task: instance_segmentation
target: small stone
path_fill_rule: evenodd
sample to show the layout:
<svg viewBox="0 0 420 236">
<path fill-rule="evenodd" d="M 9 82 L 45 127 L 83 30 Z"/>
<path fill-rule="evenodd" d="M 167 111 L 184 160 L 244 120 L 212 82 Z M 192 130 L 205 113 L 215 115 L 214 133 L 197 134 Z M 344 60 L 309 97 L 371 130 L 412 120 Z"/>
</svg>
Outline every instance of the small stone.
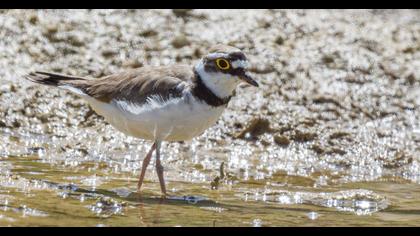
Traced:
<svg viewBox="0 0 420 236">
<path fill-rule="evenodd" d="M 197 170 L 203 170 L 204 168 L 204 166 L 202 164 L 198 163 L 194 165 L 194 168 Z"/>
<path fill-rule="evenodd" d="M 406 77 L 407 82 L 411 85 L 414 85 L 415 81 L 416 83 L 416 78 L 414 74 L 412 73 Z"/>
<path fill-rule="evenodd" d="M 193 10 L 191 9 L 173 9 L 172 11 L 175 16 L 180 17 L 184 17 L 189 16 L 191 11 Z"/>
<path fill-rule="evenodd" d="M 194 51 L 193 55 L 197 58 L 201 58 L 202 57 L 202 53 L 199 48 L 196 48 Z"/>
<path fill-rule="evenodd" d="M 320 104 L 327 103 L 331 103 L 337 106 L 338 107 L 345 109 L 345 107 L 335 98 L 331 96 L 323 95 L 317 95 L 313 97 L 312 100 L 315 103 L 322 103 Z"/>
<path fill-rule="evenodd" d="M 181 35 L 177 36 L 173 39 L 172 44 L 175 48 L 181 48 L 190 44 L 190 43 L 186 36 L 184 35 Z"/>
<path fill-rule="evenodd" d="M 48 115 L 42 114 L 44 115 L 39 115 L 37 118 L 43 123 L 48 123 Z"/>
<path fill-rule="evenodd" d="M 272 65 L 264 64 L 260 64 L 258 65 L 252 65 L 249 69 L 249 71 L 254 73 L 261 74 L 266 74 L 274 72 L 276 70 Z"/>
<path fill-rule="evenodd" d="M 133 60 L 128 60 L 124 62 L 123 63 L 123 67 L 130 68 L 138 68 L 143 66 L 143 63 L 136 59 L 131 59 Z"/>
<path fill-rule="evenodd" d="M 359 84 L 364 84 L 366 81 L 365 82 L 364 77 L 357 77 L 353 75 L 348 75 L 344 77 L 343 80 L 348 83 Z M 370 74 L 370 72 L 368 71 L 366 71 L 363 73 Z M 361 71 L 360 68 L 359 71 Z"/>
<path fill-rule="evenodd" d="M 15 120 L 12 122 L 12 126 L 15 128 L 17 128 L 21 127 L 21 125 L 19 121 Z"/>
<path fill-rule="evenodd" d="M 411 164 L 413 161 L 413 160 L 412 156 L 408 155 L 403 151 L 397 151 L 395 154 L 393 159 L 389 160 L 386 159 L 384 162 L 383 167 L 388 169 L 392 169 L 399 168 L 403 166 Z M 381 159 L 385 159 L 383 158 L 378 158 Z"/>
<path fill-rule="evenodd" d="M 75 149 L 82 154 L 84 156 L 88 155 L 89 153 L 86 149 L 82 148 L 77 148 L 79 149 Z"/>
<path fill-rule="evenodd" d="M 140 36 L 145 37 L 150 37 L 158 35 L 158 32 L 152 29 L 148 29 L 143 31 L 140 33 Z"/>
<path fill-rule="evenodd" d="M 283 45 L 284 41 L 285 41 L 283 37 L 282 36 L 278 36 L 275 40 L 275 43 L 279 45 Z"/>
<path fill-rule="evenodd" d="M 299 122 L 299 123 L 304 125 L 308 127 L 313 127 L 316 123 L 317 125 L 317 120 L 313 118 L 307 117 L 306 117 Z"/>
<path fill-rule="evenodd" d="M 285 136 L 281 135 L 278 135 L 274 136 L 274 142 L 279 145 L 282 146 L 286 146 L 290 144 L 290 140 Z"/>
<path fill-rule="evenodd" d="M 77 54 L 78 52 L 75 48 L 69 45 L 65 45 L 64 47 L 59 50 L 65 55 L 68 55 Z"/>
<path fill-rule="evenodd" d="M 400 71 L 392 66 L 392 64 L 385 62 L 383 62 L 379 64 L 380 70 L 381 68 L 385 75 L 391 77 L 393 79 L 398 79 L 401 71 Z"/>
<path fill-rule="evenodd" d="M 261 118 L 257 118 L 252 120 L 250 124 L 238 134 L 237 133 L 236 138 L 247 139 L 254 139 L 259 136 L 267 132 L 271 132 L 270 123 L 267 119 Z"/>
<path fill-rule="evenodd" d="M 53 34 L 57 33 L 58 31 L 58 26 L 53 24 L 50 24 L 46 26 L 46 33 L 50 35 Z"/>
<path fill-rule="evenodd" d="M 259 27 L 263 28 L 267 28 L 271 27 L 272 24 L 268 21 L 264 20 L 262 20 L 258 22 Z"/>
<path fill-rule="evenodd" d="M 350 133 L 342 131 L 340 131 L 332 133 L 329 137 L 329 139 L 339 139 L 350 135 Z"/>
<path fill-rule="evenodd" d="M 271 142 L 267 140 L 263 137 L 260 141 L 260 143 L 264 146 L 268 146 L 272 143 Z"/>
<path fill-rule="evenodd" d="M 390 137 L 391 136 L 391 132 L 387 130 L 383 129 L 380 129 L 376 131 L 377 136 L 380 138 L 386 137 Z"/>
<path fill-rule="evenodd" d="M 14 84 L 10 84 L 10 92 L 13 92 L 14 93 L 18 91 L 16 86 Z"/>
<path fill-rule="evenodd" d="M 85 45 L 85 43 L 83 39 L 79 36 L 75 35 L 70 35 L 72 36 L 69 36 L 67 41 L 72 45 L 76 47 L 80 47 Z"/>
<path fill-rule="evenodd" d="M 43 35 L 51 42 L 59 42 L 59 40 L 56 36 L 56 34 L 58 31 L 58 26 L 53 24 L 48 24 L 50 25 L 45 26 L 45 31 L 44 29 Z"/>
<path fill-rule="evenodd" d="M 346 153 L 346 151 L 336 147 L 334 147 L 330 149 L 325 152 L 327 154 L 334 154 L 345 155 Z"/>
<path fill-rule="evenodd" d="M 292 139 L 295 141 L 302 142 L 306 142 L 314 140 L 317 136 L 317 134 L 312 132 L 307 132 L 299 130 L 295 130 L 294 134 L 292 135 Z"/>
<path fill-rule="evenodd" d="M 102 51 L 102 55 L 105 57 L 110 57 L 115 55 L 119 53 L 115 50 L 111 49 L 106 49 Z"/>
<path fill-rule="evenodd" d="M 322 61 L 326 64 L 329 64 L 334 62 L 334 57 L 331 55 L 325 55 L 322 57 Z"/>
<path fill-rule="evenodd" d="M 321 154 L 324 153 L 324 148 L 323 148 L 318 144 L 313 144 L 311 147 L 311 149 L 317 153 L 317 154 Z"/>
<path fill-rule="evenodd" d="M 410 53 L 410 54 L 415 52 L 417 50 L 413 47 L 408 47 L 402 50 L 403 53 Z"/>
<path fill-rule="evenodd" d="M 288 124 L 281 124 L 279 130 L 280 133 L 284 133 L 289 131 L 293 129 L 292 125 Z"/>
<path fill-rule="evenodd" d="M 34 58 L 38 58 L 40 57 L 42 53 L 39 47 L 33 46 L 33 45 L 27 48 L 27 50 L 29 55 Z"/>
<path fill-rule="evenodd" d="M 38 19 L 37 15 L 32 15 L 29 17 L 29 21 L 32 25 L 36 25 L 34 24 L 38 23 Z"/>
</svg>

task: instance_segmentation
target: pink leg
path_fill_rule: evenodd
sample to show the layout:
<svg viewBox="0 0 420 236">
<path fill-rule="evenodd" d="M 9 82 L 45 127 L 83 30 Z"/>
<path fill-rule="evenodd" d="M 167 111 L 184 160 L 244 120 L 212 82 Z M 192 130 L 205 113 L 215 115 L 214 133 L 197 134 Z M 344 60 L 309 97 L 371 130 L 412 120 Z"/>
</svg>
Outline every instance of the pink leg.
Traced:
<svg viewBox="0 0 420 236">
<path fill-rule="evenodd" d="M 159 180 L 162 194 L 164 195 L 162 196 L 166 196 L 166 187 L 164 177 L 164 169 L 161 163 L 160 158 L 160 150 L 161 142 L 159 141 L 157 141 L 155 142 L 157 147 L 156 148 L 156 170 Z"/>
<path fill-rule="evenodd" d="M 142 166 L 141 172 L 139 178 L 138 184 L 137 191 L 140 192 L 141 186 L 142 186 L 146 171 L 147 167 L 148 166 L 154 150 L 156 149 L 156 143 L 154 143 L 146 156 L 143 161 Z"/>
</svg>

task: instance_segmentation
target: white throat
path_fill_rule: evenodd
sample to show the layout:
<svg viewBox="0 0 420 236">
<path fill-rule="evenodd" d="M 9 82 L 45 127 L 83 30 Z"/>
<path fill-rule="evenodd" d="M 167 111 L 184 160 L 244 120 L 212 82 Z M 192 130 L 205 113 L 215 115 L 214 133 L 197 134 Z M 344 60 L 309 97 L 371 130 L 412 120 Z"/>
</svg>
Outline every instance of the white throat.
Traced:
<svg viewBox="0 0 420 236">
<path fill-rule="evenodd" d="M 201 60 L 196 64 L 195 68 L 197 72 L 200 76 L 204 84 L 216 95 L 220 98 L 225 98 L 232 95 L 233 92 L 236 87 L 240 82 L 241 81 L 237 78 L 228 74 L 226 74 L 218 72 L 206 72 L 204 68 L 204 65 L 202 60 Z"/>
</svg>

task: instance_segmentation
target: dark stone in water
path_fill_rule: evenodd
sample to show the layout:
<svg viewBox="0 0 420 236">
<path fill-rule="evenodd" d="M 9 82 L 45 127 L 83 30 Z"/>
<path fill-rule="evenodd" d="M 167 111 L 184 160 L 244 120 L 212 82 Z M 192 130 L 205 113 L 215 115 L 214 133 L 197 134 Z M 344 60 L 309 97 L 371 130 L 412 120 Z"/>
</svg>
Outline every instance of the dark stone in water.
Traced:
<svg viewBox="0 0 420 236">
<path fill-rule="evenodd" d="M 322 147 L 318 144 L 313 144 L 311 147 L 311 149 L 317 153 L 317 154 L 321 154 L 324 153 L 324 148 Z"/>
<path fill-rule="evenodd" d="M 342 131 L 340 131 L 332 133 L 329 137 L 329 139 L 337 139 L 351 135 L 350 134 L 350 133 Z"/>
<path fill-rule="evenodd" d="M 325 152 L 327 154 L 334 154 L 345 155 L 346 153 L 346 151 L 339 148 L 334 147 L 330 149 Z"/>
<path fill-rule="evenodd" d="M 383 160 L 384 160 L 383 168 L 392 169 L 399 168 L 403 166 L 411 164 L 413 160 L 413 158 L 403 151 L 397 151 L 395 154 L 393 159 L 389 160 L 386 159 L 381 157 L 376 159 Z"/>
<path fill-rule="evenodd" d="M 261 118 L 257 118 L 253 120 L 252 120 L 250 124 L 244 129 L 235 136 L 236 138 L 245 139 L 254 139 L 263 134 L 269 132 L 271 132 L 270 123 L 267 119 Z"/>
<path fill-rule="evenodd" d="M 15 120 L 12 122 L 12 126 L 15 128 L 17 128 L 21 127 L 21 123 L 19 121 Z"/>
<path fill-rule="evenodd" d="M 274 136 L 274 142 L 279 145 L 282 146 L 288 146 L 290 143 L 290 141 L 288 137 L 281 135 L 278 135 Z"/>
<path fill-rule="evenodd" d="M 314 140 L 317 136 L 317 134 L 312 132 L 307 131 L 295 130 L 295 131 L 292 136 L 292 140 L 300 142 L 305 142 Z"/>
</svg>

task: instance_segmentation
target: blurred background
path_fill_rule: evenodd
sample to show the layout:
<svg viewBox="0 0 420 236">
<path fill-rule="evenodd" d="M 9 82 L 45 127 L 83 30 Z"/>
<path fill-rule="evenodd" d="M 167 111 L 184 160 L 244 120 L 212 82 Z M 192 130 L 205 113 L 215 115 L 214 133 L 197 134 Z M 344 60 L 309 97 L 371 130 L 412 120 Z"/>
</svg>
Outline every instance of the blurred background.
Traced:
<svg viewBox="0 0 420 236">
<path fill-rule="evenodd" d="M 29 226 L 309 226 L 420 225 L 420 10 L 173 10 L 0 10 L 0 226 Z M 22 79 L 22 75 L 34 70 L 44 70 L 96 78 L 130 68 L 178 63 L 194 64 L 213 45 L 219 43 L 228 44 L 243 49 L 251 61 L 251 70 L 261 85 L 258 89 L 245 85 L 240 86 L 221 119 L 201 136 L 188 143 L 163 143 L 163 160 L 170 198 L 163 202 L 159 200 L 160 190 L 154 167 L 148 170 L 142 198 L 135 194 L 138 172 L 150 143 L 126 136 L 113 128 L 91 110 L 87 103 L 67 91 L 32 84 Z"/>
</svg>

